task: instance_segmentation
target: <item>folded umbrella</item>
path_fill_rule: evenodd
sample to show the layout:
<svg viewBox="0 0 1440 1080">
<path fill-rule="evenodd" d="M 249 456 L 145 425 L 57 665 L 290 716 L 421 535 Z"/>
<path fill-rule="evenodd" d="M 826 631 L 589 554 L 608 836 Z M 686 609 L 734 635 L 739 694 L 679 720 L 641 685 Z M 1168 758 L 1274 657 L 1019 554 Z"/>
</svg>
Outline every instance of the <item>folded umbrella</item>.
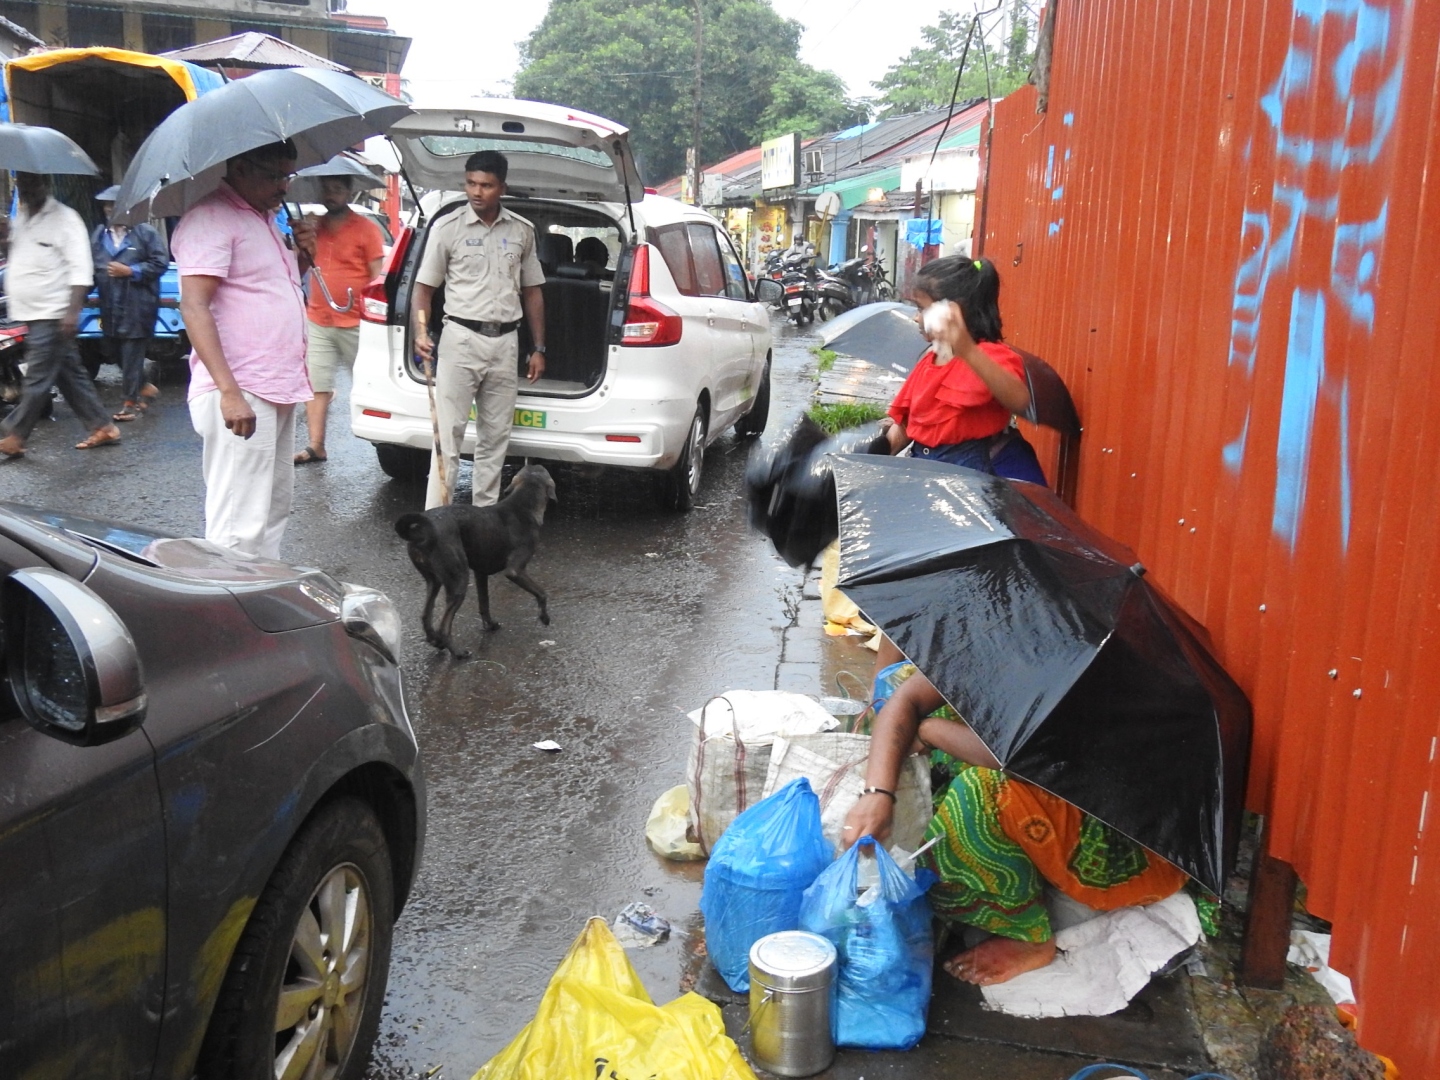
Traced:
<svg viewBox="0 0 1440 1080">
<path fill-rule="evenodd" d="M 297 165 L 301 168 L 326 162 L 342 150 L 383 132 L 412 111 L 406 104 L 351 75 L 322 69 L 295 68 L 264 71 L 216 89 L 176 109 L 150 134 L 135 155 L 116 200 L 116 215 L 122 223 L 180 214 L 217 187 L 230 158 L 269 144 L 293 138 L 297 148 Z"/>
<path fill-rule="evenodd" d="M 63 133 L 48 127 L 6 123 L 0 123 L 0 169 L 36 174 L 100 176 L 99 169 L 81 147 Z"/>
<path fill-rule="evenodd" d="M 1221 892 L 1238 844 L 1251 732 L 1251 705 L 1208 648 L 1205 631 L 1147 579 L 1131 551 L 1086 524 L 1047 489 L 921 459 L 837 455 L 831 460 L 839 501 L 840 562 L 838 586 L 934 684 L 1010 773 L 1059 796 L 1172 862 L 1217 894 Z"/>
<path fill-rule="evenodd" d="M 821 341 L 826 348 L 888 369 L 903 376 L 907 376 L 930 345 L 915 322 L 915 306 L 896 302 L 879 302 L 854 308 L 833 320 L 821 331 Z M 1082 432 L 1077 410 L 1063 379 L 1045 360 L 1024 350 L 1014 349 L 1022 357 L 1031 404 L 1022 417 L 1032 423 L 1053 428 L 1066 435 L 1077 436 Z"/>
</svg>

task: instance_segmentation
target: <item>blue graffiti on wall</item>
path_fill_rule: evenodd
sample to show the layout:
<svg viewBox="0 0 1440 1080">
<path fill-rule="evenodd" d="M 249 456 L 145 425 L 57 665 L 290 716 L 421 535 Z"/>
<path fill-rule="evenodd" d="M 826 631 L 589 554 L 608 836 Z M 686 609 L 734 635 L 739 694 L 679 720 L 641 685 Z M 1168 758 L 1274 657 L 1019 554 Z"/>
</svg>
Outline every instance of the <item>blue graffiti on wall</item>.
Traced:
<svg viewBox="0 0 1440 1080">
<path fill-rule="evenodd" d="M 1392 30 L 1399 21 L 1391 9 L 1404 7 L 1411 0 L 1294 0 L 1291 43 L 1277 79 L 1258 104 L 1272 135 L 1275 178 L 1267 205 L 1246 207 L 1241 220 L 1242 257 L 1234 282 L 1229 364 L 1253 376 L 1264 305 L 1273 283 L 1289 271 L 1301 229 L 1334 229 L 1328 280 L 1292 285 L 1276 462 L 1272 532 L 1294 551 L 1304 508 L 1318 403 L 1323 395 L 1336 403 L 1340 457 L 1340 543 L 1349 544 L 1352 495 L 1348 378 L 1326 370 L 1326 319 L 1341 318 L 1373 334 L 1375 315 L 1374 290 L 1387 227 L 1388 202 L 1369 220 L 1344 220 L 1341 211 L 1341 184 L 1346 171 L 1373 167 L 1386 151 L 1396 120 L 1404 58 L 1391 48 Z M 1321 137 L 1304 129 L 1315 103 L 1343 105 L 1343 126 Z M 1248 410 L 1234 438 L 1221 450 L 1224 465 L 1237 475 L 1245 460 L 1251 424 Z M 1380 71 L 1372 87 L 1356 90 L 1356 73 L 1363 63 Z"/>
<path fill-rule="evenodd" d="M 1071 149 L 1065 148 L 1060 166 L 1056 166 L 1056 144 L 1050 144 L 1047 153 L 1047 162 L 1042 184 L 1050 193 L 1054 213 L 1059 214 L 1059 203 L 1064 198 L 1065 186 L 1059 174 L 1064 171 L 1071 157 Z M 1055 216 L 1047 225 L 1047 235 L 1054 236 L 1059 234 L 1064 224 L 1064 216 Z M 1074 127 L 1074 112 L 1065 112 L 1061 121 L 1066 130 Z"/>
</svg>

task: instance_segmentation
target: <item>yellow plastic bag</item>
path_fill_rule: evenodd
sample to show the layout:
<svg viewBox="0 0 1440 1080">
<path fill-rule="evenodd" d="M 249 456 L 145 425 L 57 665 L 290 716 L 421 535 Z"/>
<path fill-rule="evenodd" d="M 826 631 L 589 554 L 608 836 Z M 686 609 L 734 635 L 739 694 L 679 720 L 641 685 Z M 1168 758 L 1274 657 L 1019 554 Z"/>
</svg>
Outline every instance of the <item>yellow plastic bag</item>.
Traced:
<svg viewBox="0 0 1440 1080">
<path fill-rule="evenodd" d="M 552 977 L 533 1018 L 511 1043 L 478 1071 L 472 1080 L 639 1080 L 657 1076 L 670 1080 L 757 1080 L 733 1041 L 725 1034 L 719 1007 L 691 992 L 663 1006 L 654 1005 L 626 955 L 603 919 L 591 918 Z"/>
<path fill-rule="evenodd" d="M 681 784 L 662 793 L 654 803 L 646 824 L 646 839 L 652 849 L 665 858 L 676 861 L 694 861 L 706 858 L 704 851 L 698 844 L 687 839 L 687 830 L 689 823 L 689 793 L 687 785 Z"/>
</svg>

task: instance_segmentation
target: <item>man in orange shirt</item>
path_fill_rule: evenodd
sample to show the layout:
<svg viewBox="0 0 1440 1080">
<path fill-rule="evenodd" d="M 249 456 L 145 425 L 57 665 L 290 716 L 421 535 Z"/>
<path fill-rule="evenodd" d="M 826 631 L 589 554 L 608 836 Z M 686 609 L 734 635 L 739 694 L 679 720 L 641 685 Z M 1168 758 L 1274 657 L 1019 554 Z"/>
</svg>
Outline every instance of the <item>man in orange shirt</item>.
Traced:
<svg viewBox="0 0 1440 1080">
<path fill-rule="evenodd" d="M 321 183 L 321 201 L 327 210 L 316 230 L 315 274 L 321 275 L 331 300 L 347 310 L 337 311 L 325 297 L 325 293 L 312 273 L 307 304 L 307 363 L 314 396 L 306 405 L 308 445 L 293 457 L 297 465 L 327 460 L 325 445 L 327 410 L 334 395 L 335 371 L 340 364 L 351 369 L 358 351 L 361 291 L 381 271 L 383 239 L 377 224 L 350 210 L 351 177 L 323 177 Z"/>
</svg>

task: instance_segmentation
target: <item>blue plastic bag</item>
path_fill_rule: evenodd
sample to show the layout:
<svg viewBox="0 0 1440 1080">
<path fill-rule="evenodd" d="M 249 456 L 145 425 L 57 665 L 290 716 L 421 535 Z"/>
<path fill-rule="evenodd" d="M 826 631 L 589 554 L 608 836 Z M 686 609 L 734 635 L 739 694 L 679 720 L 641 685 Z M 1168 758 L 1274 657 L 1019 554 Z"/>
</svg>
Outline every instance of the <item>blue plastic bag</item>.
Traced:
<svg viewBox="0 0 1440 1080">
<path fill-rule="evenodd" d="M 836 947 L 838 955 L 838 988 L 834 1030 L 836 1045 L 874 1050 L 909 1050 L 924 1034 L 932 980 L 933 945 L 930 908 L 922 885 L 909 877 L 880 845 L 866 835 L 822 873 L 803 895 L 800 928 L 827 937 Z M 862 848 L 873 851 L 880 878 L 864 897 L 857 898 L 857 879 Z"/>
<path fill-rule="evenodd" d="M 805 778 L 796 779 L 737 816 L 713 847 L 706 869 L 700 907 L 705 920 L 707 949 L 715 966 L 731 989 L 741 993 L 749 989 L 748 959 L 751 946 L 770 933 L 799 929 L 802 894 L 831 862 L 831 850 L 822 833 L 819 801 Z"/>
</svg>

